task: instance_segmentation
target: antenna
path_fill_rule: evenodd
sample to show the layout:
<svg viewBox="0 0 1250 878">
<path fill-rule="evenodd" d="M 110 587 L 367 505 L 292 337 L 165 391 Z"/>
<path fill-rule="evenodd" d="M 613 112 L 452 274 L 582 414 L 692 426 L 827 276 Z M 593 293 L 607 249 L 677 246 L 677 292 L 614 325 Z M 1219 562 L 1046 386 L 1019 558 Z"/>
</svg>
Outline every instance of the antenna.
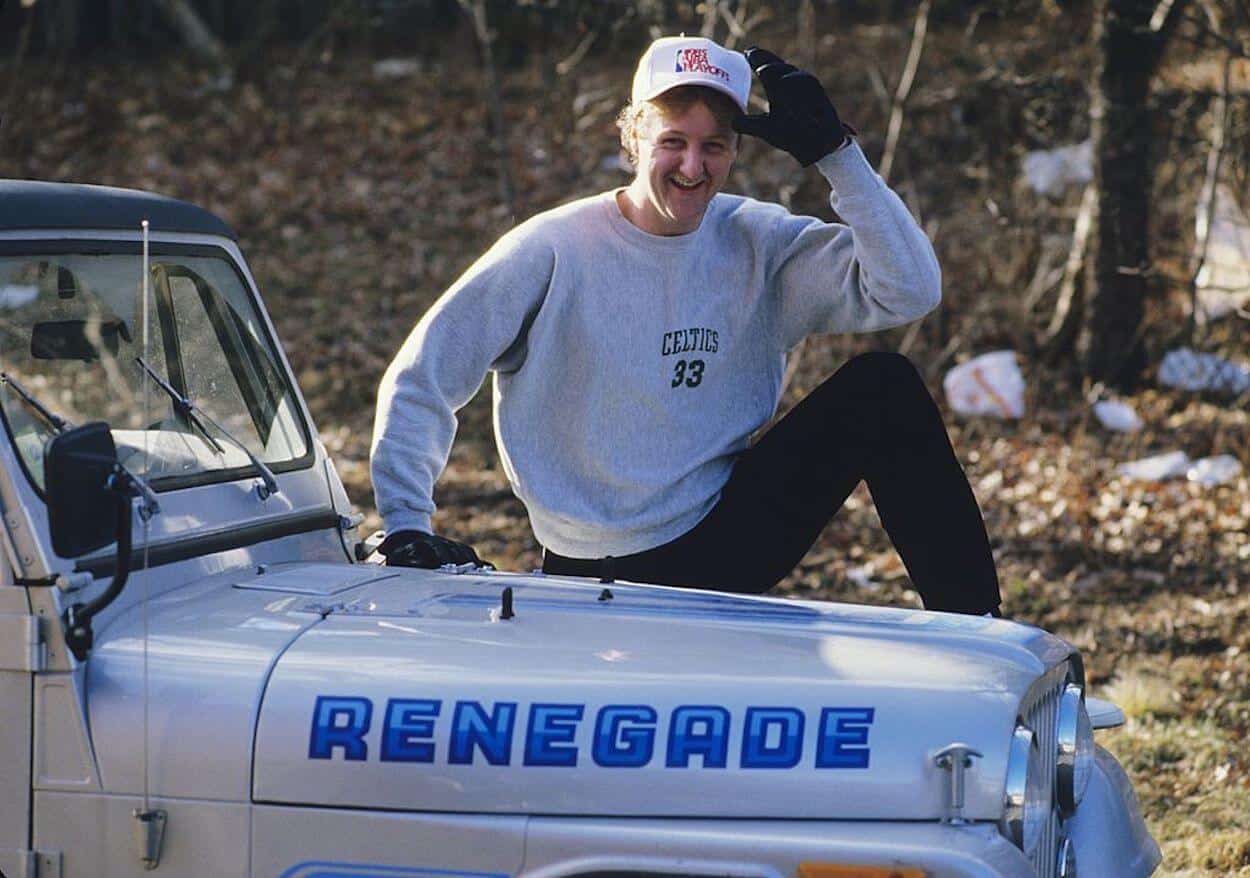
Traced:
<svg viewBox="0 0 1250 878">
<path fill-rule="evenodd" d="M 142 610 L 143 650 L 143 811 L 150 811 L 149 750 L 149 617 L 150 577 L 144 575 L 143 579 Z M 149 318 L 150 270 L 149 221 L 145 218 L 141 223 L 143 245 L 142 256 L 142 344 L 145 357 L 149 354 L 150 337 Z M 151 424 L 150 395 L 150 382 L 145 372 L 142 385 L 143 407 L 143 421 L 145 425 Z M 143 518 L 143 559 L 139 569 L 146 574 L 148 568 L 148 556 L 150 540 L 150 524 L 148 518 Z M 150 430 L 145 428 L 143 432 L 144 452 L 143 476 L 146 482 L 151 468 Z"/>
<path fill-rule="evenodd" d="M 143 787 L 142 808 L 133 810 L 135 839 L 138 846 L 140 859 L 146 870 L 155 869 L 159 863 L 167 815 L 164 810 L 152 810 L 150 799 L 149 753 L 150 729 L 149 650 L 149 609 L 151 584 L 149 576 L 144 574 L 142 599 L 142 699 L 143 721 L 142 767 Z M 150 290 L 150 269 L 149 220 L 141 221 L 142 237 L 142 348 L 145 361 L 150 357 L 150 325 L 149 312 Z M 142 558 L 139 569 L 146 574 L 149 568 L 150 524 L 151 515 L 141 515 L 143 542 Z M 145 369 L 142 377 L 143 425 L 151 424 L 150 378 Z M 146 482 L 150 474 L 151 462 L 151 430 L 145 427 L 143 433 L 144 455 L 143 475 Z"/>
</svg>

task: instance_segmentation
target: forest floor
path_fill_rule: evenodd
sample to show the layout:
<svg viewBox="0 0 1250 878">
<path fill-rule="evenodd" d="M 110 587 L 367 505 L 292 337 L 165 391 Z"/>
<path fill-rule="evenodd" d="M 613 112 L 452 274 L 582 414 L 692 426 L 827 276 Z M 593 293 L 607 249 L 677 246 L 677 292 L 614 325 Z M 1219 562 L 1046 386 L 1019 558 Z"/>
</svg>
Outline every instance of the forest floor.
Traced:
<svg viewBox="0 0 1250 878">
<path fill-rule="evenodd" d="M 936 243 L 946 277 L 946 304 L 914 332 L 810 340 L 800 350 L 782 412 L 855 351 L 906 347 L 942 403 L 941 376 L 955 362 L 995 348 L 1017 348 L 1028 386 L 1026 415 L 1013 421 L 947 415 L 949 430 L 983 508 L 1000 572 L 1007 616 L 1055 631 L 1083 650 L 1093 694 L 1113 699 L 1128 713 L 1128 724 L 1099 738 L 1124 762 L 1166 860 L 1161 875 L 1250 873 L 1250 573 L 1250 481 L 1245 474 L 1222 486 L 1134 481 L 1117 474 L 1118 463 L 1177 448 L 1194 458 L 1226 452 L 1250 466 L 1250 422 L 1244 401 L 1158 387 L 1152 370 L 1140 391 L 1124 396 L 1146 423 L 1137 433 L 1113 433 L 1091 416 L 1091 389 L 1038 355 L 1035 339 L 1048 299 L 1021 304 L 1046 240 L 1066 240 L 1078 195 L 1048 204 L 1019 183 L 1019 160 L 1025 149 L 1083 138 L 1080 48 L 1066 48 L 1064 75 L 1036 47 L 1036 33 L 996 34 L 969 47 L 968 31 L 934 29 L 917 78 L 894 177 Z M 0 175 L 142 187 L 188 199 L 220 213 L 236 228 L 327 446 L 369 528 L 378 526 L 367 472 L 376 383 L 413 323 L 450 282 L 511 223 L 568 199 L 625 183 L 612 118 L 626 96 L 632 61 L 629 53 L 586 60 L 570 76 L 554 79 L 532 65 L 504 71 L 501 85 L 516 202 L 504 204 L 481 83 L 457 75 L 452 51 L 397 71 L 375 70 L 373 57 L 275 53 L 263 74 L 220 90 L 209 75 L 171 60 L 143 63 L 101 59 L 88 66 L 27 62 L 0 140 Z M 488 389 L 461 412 L 460 434 L 437 493 L 436 527 L 507 569 L 532 569 L 540 559 L 521 504 L 512 497 L 493 446 Z M 862 486 L 777 593 L 857 603 L 919 605 Z M 864 28 L 848 53 L 819 42 L 817 67 L 875 160 L 881 152 L 886 113 L 873 79 L 893 81 L 907 48 L 906 28 Z M 747 144 L 730 188 L 828 217 L 823 181 L 758 144 Z M 1244 322 L 1210 329 L 1207 345 L 1245 355 Z"/>
</svg>

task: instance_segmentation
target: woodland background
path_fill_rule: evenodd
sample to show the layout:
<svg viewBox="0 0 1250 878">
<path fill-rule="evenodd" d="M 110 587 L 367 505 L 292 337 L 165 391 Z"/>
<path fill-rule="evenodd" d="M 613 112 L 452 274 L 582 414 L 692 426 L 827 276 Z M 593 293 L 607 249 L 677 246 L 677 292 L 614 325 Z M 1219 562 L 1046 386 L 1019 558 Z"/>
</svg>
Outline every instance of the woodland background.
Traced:
<svg viewBox="0 0 1250 878">
<path fill-rule="evenodd" d="M 212 208 L 236 228 L 326 442 L 355 502 L 377 527 L 368 477 L 368 445 L 377 380 L 413 323 L 445 287 L 504 230 L 538 210 L 628 181 L 612 120 L 626 99 L 636 57 L 653 35 L 702 32 L 736 48 L 759 43 L 816 72 L 876 163 L 934 239 L 945 274 L 945 304 L 914 327 L 870 336 L 812 338 L 795 354 L 784 410 L 851 354 L 870 349 L 903 350 L 920 366 L 940 400 L 942 374 L 970 356 L 997 349 L 1017 350 L 1027 381 L 1027 414 L 1013 421 L 948 415 L 949 429 L 982 504 L 1000 568 L 1007 615 L 1057 631 L 1084 650 L 1093 690 L 1126 708 L 1129 725 L 1099 738 L 1125 762 L 1166 858 L 1162 874 L 1250 874 L 1250 538 L 1250 483 L 1245 474 L 1221 486 L 1127 480 L 1116 465 L 1151 453 L 1230 454 L 1250 466 L 1250 426 L 1244 394 L 1178 392 L 1156 380 L 1161 355 L 1182 344 L 1244 363 L 1248 357 L 1246 309 L 1214 322 L 1194 320 L 1194 292 L 1217 180 L 1250 209 L 1250 3 L 1245 0 L 1021 0 L 795 0 L 531 0 L 9 0 L 0 10 L 0 176 L 100 183 L 156 190 Z M 521 506 L 510 494 L 494 450 L 487 390 L 462 411 L 459 440 L 438 490 L 436 526 L 506 569 L 531 569 L 540 558 Z M 780 591 L 785 594 L 867 603 L 919 604 L 862 487 Z M 730 189 L 829 217 L 824 181 L 760 143 L 744 143 Z M 1021 174 L 1025 154 L 1093 139 L 1094 178 L 1049 198 L 1033 192 Z M 1114 397 L 1134 405 L 1146 425 L 1134 433 L 1109 432 L 1090 414 L 1093 400 Z"/>
</svg>

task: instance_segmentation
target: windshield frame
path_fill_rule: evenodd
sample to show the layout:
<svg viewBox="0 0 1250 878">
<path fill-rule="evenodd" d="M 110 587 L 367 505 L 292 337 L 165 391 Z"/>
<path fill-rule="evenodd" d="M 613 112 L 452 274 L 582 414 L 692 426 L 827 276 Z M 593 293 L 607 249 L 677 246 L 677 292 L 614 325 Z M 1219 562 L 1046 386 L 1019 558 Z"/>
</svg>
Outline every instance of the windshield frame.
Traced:
<svg viewBox="0 0 1250 878">
<path fill-rule="evenodd" d="M 171 256 L 192 256 L 222 259 L 234 274 L 256 312 L 263 341 L 275 357 L 275 366 L 282 387 L 295 403 L 291 408 L 305 446 L 305 452 L 302 456 L 267 465 L 276 474 L 308 469 L 316 463 L 316 449 L 304 402 L 294 382 L 284 352 L 274 333 L 269 316 L 248 276 L 229 250 L 217 244 L 153 240 L 149 248 L 150 257 Z M 77 254 L 88 255 L 127 255 L 142 256 L 143 246 L 139 239 L 116 237 L 72 237 L 67 234 L 56 238 L 3 236 L 0 240 L 0 256 L 28 256 Z M 147 480 L 153 491 L 159 493 L 261 477 L 250 463 L 234 467 L 202 471 L 186 475 L 157 476 Z M 18 450 L 16 436 L 4 407 L 0 405 L 0 421 L 25 477 L 40 499 L 46 501 L 45 491 L 31 472 L 24 457 Z"/>
</svg>

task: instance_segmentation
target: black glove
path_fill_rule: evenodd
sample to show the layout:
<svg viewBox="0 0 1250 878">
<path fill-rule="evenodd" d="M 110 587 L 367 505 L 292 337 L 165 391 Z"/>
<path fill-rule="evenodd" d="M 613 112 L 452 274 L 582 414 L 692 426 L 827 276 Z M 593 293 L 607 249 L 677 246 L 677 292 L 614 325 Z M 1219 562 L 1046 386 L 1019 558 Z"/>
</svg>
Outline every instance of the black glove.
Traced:
<svg viewBox="0 0 1250 878">
<path fill-rule="evenodd" d="M 795 157 L 803 167 L 809 166 L 845 143 L 847 139 L 847 130 L 818 80 L 810 73 L 797 69 L 769 51 L 751 46 L 745 52 L 746 59 L 762 83 L 769 103 L 769 112 L 765 114 L 745 115 L 736 118 L 732 126 L 739 133 L 758 137 Z"/>
<path fill-rule="evenodd" d="M 403 530 L 388 535 L 377 550 L 385 557 L 387 566 L 396 566 L 435 569 L 447 564 L 458 565 L 470 563 L 480 567 L 494 567 L 481 561 L 473 548 L 467 545 L 435 535 L 413 530 Z"/>
</svg>

